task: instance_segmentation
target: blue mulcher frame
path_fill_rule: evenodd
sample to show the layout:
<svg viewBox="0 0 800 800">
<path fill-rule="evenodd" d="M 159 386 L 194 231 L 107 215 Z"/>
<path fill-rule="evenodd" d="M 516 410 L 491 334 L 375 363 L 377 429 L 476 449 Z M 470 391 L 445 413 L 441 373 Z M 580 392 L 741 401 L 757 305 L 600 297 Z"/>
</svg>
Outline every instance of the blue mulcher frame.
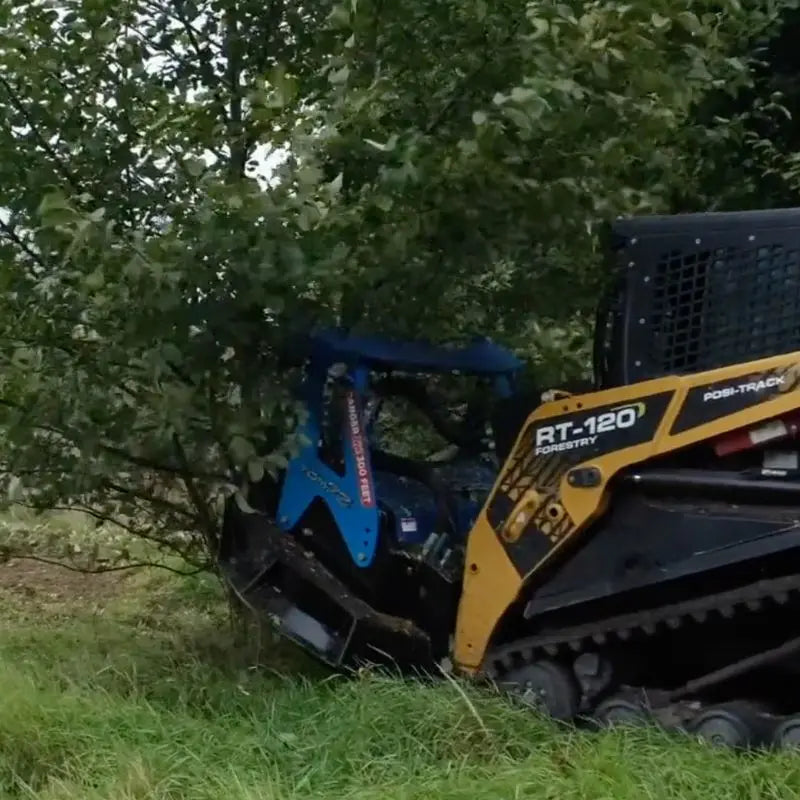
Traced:
<svg viewBox="0 0 800 800">
<path fill-rule="evenodd" d="M 313 335 L 307 372 L 301 390 L 301 397 L 307 406 L 308 417 L 301 431 L 307 442 L 288 465 L 282 487 L 277 513 L 278 524 L 285 531 L 293 530 L 315 498 L 321 498 L 330 510 L 354 562 L 361 567 L 370 567 L 374 558 L 378 539 L 379 507 L 369 450 L 368 431 L 364 429 L 364 398 L 369 386 L 372 371 L 384 373 L 395 371 L 420 374 L 439 374 L 454 373 L 491 378 L 496 396 L 507 397 L 514 392 L 516 376 L 523 365 L 510 351 L 486 340 L 479 340 L 465 346 L 454 348 L 419 342 L 406 342 L 371 336 L 353 336 L 337 330 L 326 330 Z M 319 444 L 322 440 L 326 383 L 333 365 L 343 365 L 342 381 L 346 387 L 344 416 L 341 435 L 344 448 L 344 474 L 340 475 L 319 457 Z"/>
</svg>

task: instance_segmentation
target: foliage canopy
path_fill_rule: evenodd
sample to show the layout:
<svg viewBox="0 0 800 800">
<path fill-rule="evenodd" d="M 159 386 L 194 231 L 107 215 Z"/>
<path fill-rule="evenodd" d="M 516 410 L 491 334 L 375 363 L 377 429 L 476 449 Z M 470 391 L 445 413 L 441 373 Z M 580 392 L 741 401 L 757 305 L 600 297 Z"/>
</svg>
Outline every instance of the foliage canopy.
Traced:
<svg viewBox="0 0 800 800">
<path fill-rule="evenodd" d="M 217 519 L 213 498 L 238 469 L 255 476 L 284 462 L 298 411 L 287 392 L 291 377 L 279 357 L 288 333 L 313 321 L 441 339 L 483 332 L 514 346 L 552 381 L 585 368 L 586 329 L 604 275 L 599 226 L 617 214 L 683 210 L 749 200 L 745 191 L 726 192 L 731 173 L 743 178 L 781 163 L 783 145 L 765 139 L 758 124 L 782 111 L 781 101 L 755 82 L 757 48 L 774 38 L 795 0 L 631 0 L 627 2 L 528 0 L 319 0 L 296 3 L 267 0 L 0 0 L 0 352 L 0 426 L 9 497 L 38 507 L 79 506 L 182 550 L 215 546 Z M 759 93 L 757 103 L 735 106 L 743 91 Z"/>
</svg>

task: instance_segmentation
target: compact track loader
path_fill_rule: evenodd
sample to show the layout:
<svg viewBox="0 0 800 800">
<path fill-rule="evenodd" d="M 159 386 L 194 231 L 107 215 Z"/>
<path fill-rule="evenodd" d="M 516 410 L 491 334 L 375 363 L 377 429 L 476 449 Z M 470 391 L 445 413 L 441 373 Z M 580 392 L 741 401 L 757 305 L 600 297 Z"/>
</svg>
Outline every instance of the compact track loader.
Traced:
<svg viewBox="0 0 800 800">
<path fill-rule="evenodd" d="M 800 209 L 620 219 L 611 226 L 612 288 L 597 311 L 593 388 L 579 393 L 552 391 L 548 400 L 521 388 L 521 364 L 510 352 L 484 341 L 458 349 L 356 337 L 332 330 L 311 336 L 302 392 L 309 411 L 305 447 L 277 479 L 266 479 L 226 507 L 221 564 L 233 588 L 249 605 L 272 618 L 280 631 L 335 667 L 383 661 L 405 668 L 435 672 L 443 666 L 494 683 L 558 719 L 602 725 L 651 722 L 736 747 L 800 744 L 800 694 L 794 691 L 800 665 Z M 398 395 L 411 404 L 452 447 L 449 459 L 413 458 L 390 450 L 379 440 L 382 402 Z M 430 387 L 453 373 L 478 385 L 461 423 L 454 424 Z"/>
</svg>

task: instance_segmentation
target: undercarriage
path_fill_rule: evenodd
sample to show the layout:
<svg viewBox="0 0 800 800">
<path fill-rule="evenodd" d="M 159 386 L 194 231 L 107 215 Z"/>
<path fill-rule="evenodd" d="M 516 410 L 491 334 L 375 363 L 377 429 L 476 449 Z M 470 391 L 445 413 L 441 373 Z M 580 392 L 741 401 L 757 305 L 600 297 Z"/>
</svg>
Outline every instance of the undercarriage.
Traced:
<svg viewBox="0 0 800 800">
<path fill-rule="evenodd" d="M 792 747 L 800 743 L 800 695 L 791 690 L 800 674 L 800 521 L 791 507 L 666 498 L 634 491 L 623 497 L 586 546 L 508 618 L 475 677 L 493 682 L 511 696 L 555 718 L 588 727 L 648 723 L 702 737 L 732 747 Z M 228 517 L 240 541 L 250 544 L 226 563 L 230 581 L 248 605 L 270 618 L 284 634 L 336 669 L 379 663 L 419 674 L 437 675 L 446 660 L 448 619 L 432 627 L 423 608 L 418 624 L 408 614 L 380 611 L 355 593 L 294 536 L 285 536 L 261 515 L 243 514 L 232 507 Z M 666 518 L 661 549 L 654 545 L 659 515 Z M 635 534 L 641 524 L 651 533 L 648 538 Z"/>
<path fill-rule="evenodd" d="M 792 689 L 800 673 L 800 572 L 779 578 L 761 580 L 732 590 L 546 632 L 509 642 L 490 651 L 482 673 L 508 692 L 557 719 L 603 726 L 652 722 L 668 730 L 684 731 L 732 748 L 800 746 L 800 697 Z"/>
</svg>

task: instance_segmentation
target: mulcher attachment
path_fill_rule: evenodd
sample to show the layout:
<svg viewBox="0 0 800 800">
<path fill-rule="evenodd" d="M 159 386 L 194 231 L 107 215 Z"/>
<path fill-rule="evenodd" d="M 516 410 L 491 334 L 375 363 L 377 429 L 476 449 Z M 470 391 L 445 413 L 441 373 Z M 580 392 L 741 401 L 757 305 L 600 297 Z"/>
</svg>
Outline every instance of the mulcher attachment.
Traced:
<svg viewBox="0 0 800 800">
<path fill-rule="evenodd" d="M 319 659 L 335 668 L 354 669 L 367 664 L 381 664 L 403 669 L 433 666 L 429 637 L 408 620 L 381 613 L 351 593 L 340 580 L 301 547 L 293 536 L 281 530 L 264 514 L 243 512 L 235 502 L 230 502 L 226 510 L 225 528 L 236 533 L 226 533 L 224 540 L 239 545 L 223 554 L 219 564 L 225 580 L 241 601 L 259 616 L 270 619 L 281 634 L 313 653 Z"/>
</svg>

